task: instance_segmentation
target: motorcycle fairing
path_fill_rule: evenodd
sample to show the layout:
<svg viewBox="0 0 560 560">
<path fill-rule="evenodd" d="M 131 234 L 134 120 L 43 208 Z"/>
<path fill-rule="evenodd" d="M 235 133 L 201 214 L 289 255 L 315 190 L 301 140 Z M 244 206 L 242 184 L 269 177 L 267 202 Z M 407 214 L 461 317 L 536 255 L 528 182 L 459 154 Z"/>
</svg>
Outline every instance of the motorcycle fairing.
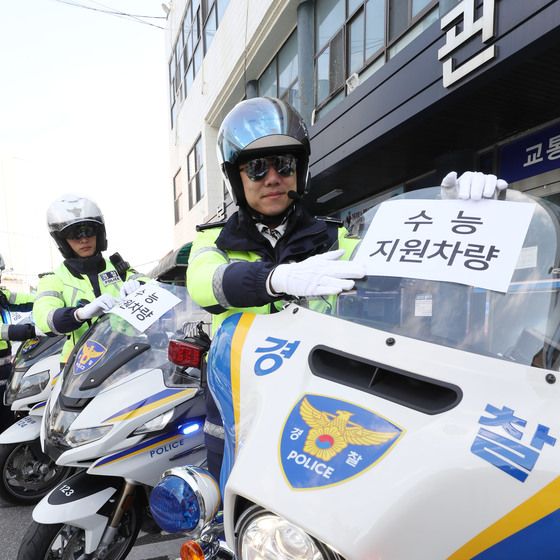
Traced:
<svg viewBox="0 0 560 560">
<path fill-rule="evenodd" d="M 97 513 L 102 507 L 118 490 L 118 480 L 110 477 L 93 477 L 82 471 L 77 473 L 61 483 L 55 488 L 36 505 L 32 513 L 33 518 L 36 522 L 46 524 L 69 524 L 83 529 L 85 533 L 85 553 L 92 553 L 98 546 L 108 521 L 107 517 Z"/>
<path fill-rule="evenodd" d="M 217 331 L 216 370 L 212 391 L 219 397 L 225 420 L 238 417 L 238 427 L 226 432 L 226 469 L 236 456 L 224 494 L 225 529 L 230 547 L 234 542 L 233 525 L 236 496 L 240 496 L 291 521 L 351 560 L 449 558 L 454 552 L 539 493 L 556 479 L 560 462 L 560 445 L 545 444 L 524 483 L 470 451 L 480 429 L 480 420 L 489 404 L 499 408 L 507 407 L 525 419 L 533 432 L 537 425 L 551 426 L 551 436 L 557 436 L 559 386 L 546 383 L 544 372 L 535 368 L 392 334 L 388 345 L 388 333 L 291 306 L 271 316 L 231 317 L 223 332 Z M 337 484 L 303 492 L 293 489 L 284 478 L 280 442 L 294 404 L 311 393 L 369 410 L 407 431 L 405 436 L 375 466 Z M 340 354 L 356 355 L 404 371 L 459 387 L 464 395 L 455 407 L 438 414 L 429 414 L 355 388 L 313 375 L 307 360 L 312 350 L 326 341 Z M 297 350 L 269 375 L 259 375 L 255 366 L 262 354 L 259 350 L 271 339 L 299 343 Z M 537 520 L 544 530 L 555 532 L 545 511 Z M 560 496 L 547 493 L 553 513 L 560 508 Z M 233 354 L 228 337 L 238 337 Z M 529 527 L 532 521 L 524 519 L 523 528 Z M 558 557 L 553 552 L 544 560 Z"/>
<path fill-rule="evenodd" d="M 174 456 L 189 447 L 203 444 L 202 421 L 200 430 L 188 435 L 178 432 L 175 425 L 169 426 L 169 431 L 154 437 L 149 434 L 132 435 L 134 431 L 149 420 L 185 402 L 193 402 L 192 408 L 197 417 L 202 415 L 196 404 L 204 399 L 196 388 L 168 388 L 164 383 L 161 369 L 143 370 L 100 391 L 95 398 L 84 408 L 71 425 L 72 430 L 83 429 L 104 425 L 112 425 L 111 431 L 100 439 L 65 451 L 57 459 L 57 464 L 83 466 L 83 461 L 90 461 L 88 472 L 96 475 L 129 477 L 129 472 L 134 472 L 136 481 L 154 487 L 163 471 L 170 467 Z M 203 461 L 204 450 L 192 458 L 197 465 Z M 132 400 L 132 405 L 125 405 Z"/>
<path fill-rule="evenodd" d="M 156 450 L 161 447 L 178 450 L 189 441 L 189 447 L 191 442 L 191 438 L 187 438 L 179 429 L 175 429 L 170 432 L 165 433 L 149 439 L 118 453 L 104 457 L 95 462 L 90 469 L 93 473 L 93 470 L 119 461 L 128 459 L 136 455 L 146 452 Z M 203 421 L 201 418 L 199 431 L 202 431 Z"/>
<path fill-rule="evenodd" d="M 42 419 L 40 415 L 31 415 L 31 414 L 22 418 L 10 426 L 0 434 L 0 444 L 12 444 L 35 440 L 39 437 L 41 424 Z"/>
</svg>

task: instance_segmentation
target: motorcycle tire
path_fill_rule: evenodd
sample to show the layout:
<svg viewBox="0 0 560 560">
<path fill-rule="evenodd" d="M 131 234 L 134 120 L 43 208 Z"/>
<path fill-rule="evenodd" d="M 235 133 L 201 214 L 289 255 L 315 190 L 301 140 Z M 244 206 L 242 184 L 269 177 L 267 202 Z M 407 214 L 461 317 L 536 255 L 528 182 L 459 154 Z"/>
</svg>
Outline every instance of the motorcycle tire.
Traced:
<svg viewBox="0 0 560 560">
<path fill-rule="evenodd" d="M 74 468 L 59 466 L 41 451 L 38 440 L 12 444 L 0 444 L 0 497 L 6 501 L 14 504 L 25 505 L 35 504 L 39 501 L 49 492 L 72 473 Z"/>
<path fill-rule="evenodd" d="M 33 521 L 23 537 L 18 553 L 17 560 L 54 560 L 62 558 L 77 558 L 84 554 L 85 542 L 85 532 L 80 528 L 64 524 L 43 524 Z M 104 557 L 108 560 L 123 560 L 127 557 L 135 543 L 142 523 L 141 512 L 137 506 L 130 508 L 124 516 L 118 529 L 118 536 L 122 540 L 112 544 Z"/>
</svg>

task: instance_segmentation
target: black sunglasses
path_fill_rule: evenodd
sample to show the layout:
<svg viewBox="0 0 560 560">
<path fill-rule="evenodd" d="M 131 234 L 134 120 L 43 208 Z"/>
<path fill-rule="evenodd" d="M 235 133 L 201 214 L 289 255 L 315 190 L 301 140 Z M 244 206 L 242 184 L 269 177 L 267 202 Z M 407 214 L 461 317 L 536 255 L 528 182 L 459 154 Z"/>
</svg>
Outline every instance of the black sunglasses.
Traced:
<svg viewBox="0 0 560 560">
<path fill-rule="evenodd" d="M 73 240 L 78 239 L 92 237 L 96 236 L 97 232 L 97 226 L 93 224 L 83 224 L 83 223 L 67 227 L 60 233 L 64 239 L 69 239 Z"/>
<path fill-rule="evenodd" d="M 291 155 L 278 155 L 280 156 L 265 157 L 252 159 L 246 162 L 240 167 L 240 171 L 245 172 L 249 179 L 254 182 L 262 180 L 267 174 L 271 166 L 275 169 L 278 174 L 283 177 L 288 177 L 294 175 L 296 168 L 296 164 L 297 160 L 295 156 Z"/>
</svg>

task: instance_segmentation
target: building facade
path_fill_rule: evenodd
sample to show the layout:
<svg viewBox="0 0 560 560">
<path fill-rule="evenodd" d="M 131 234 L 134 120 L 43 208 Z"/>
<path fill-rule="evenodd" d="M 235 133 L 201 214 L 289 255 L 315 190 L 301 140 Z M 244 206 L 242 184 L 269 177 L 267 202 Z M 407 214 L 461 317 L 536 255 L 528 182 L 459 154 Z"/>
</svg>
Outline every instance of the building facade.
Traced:
<svg viewBox="0 0 560 560">
<path fill-rule="evenodd" d="M 556 70 L 560 57 L 560 0 L 252 0 L 174 0 L 167 18 L 167 48 L 169 56 L 170 122 L 170 151 L 175 209 L 175 247 L 193 239 L 196 224 L 226 216 L 229 206 L 215 151 L 217 132 L 224 115 L 240 100 L 257 95 L 279 96 L 292 102 L 308 122 L 311 138 L 311 188 L 306 200 L 316 214 L 348 216 L 362 211 L 376 200 L 411 189 L 439 183 L 447 171 L 474 169 L 494 173 L 510 182 L 511 186 L 541 196 L 560 197 L 560 82 Z"/>
</svg>

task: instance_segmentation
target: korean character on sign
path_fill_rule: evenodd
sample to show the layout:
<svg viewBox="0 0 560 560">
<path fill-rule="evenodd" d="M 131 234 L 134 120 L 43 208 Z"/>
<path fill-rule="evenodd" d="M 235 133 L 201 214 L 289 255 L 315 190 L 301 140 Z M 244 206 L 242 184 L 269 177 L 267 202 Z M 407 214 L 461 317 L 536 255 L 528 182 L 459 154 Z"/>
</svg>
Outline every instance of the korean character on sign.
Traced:
<svg viewBox="0 0 560 560">
<path fill-rule="evenodd" d="M 504 406 L 500 409 L 489 404 L 485 407 L 485 412 L 489 413 L 491 417 L 481 416 L 478 423 L 489 428 L 503 429 L 512 439 L 485 428 L 481 428 L 471 447 L 471 452 L 518 480 L 524 482 L 535 465 L 545 444 L 553 447 L 556 443 L 556 439 L 549 434 L 549 428 L 539 423 L 536 429 L 529 446 L 520 443 L 523 433 L 520 428 L 525 428 L 527 424 L 526 420 L 515 416 L 513 409 Z"/>
<path fill-rule="evenodd" d="M 487 404 L 484 410 L 493 416 L 489 418 L 482 416 L 479 419 L 479 424 L 492 427 L 500 427 L 510 435 L 517 439 L 521 439 L 523 434 L 516 426 L 524 428 L 527 424 L 526 420 L 516 417 L 513 410 L 505 406 L 500 409 L 490 404 Z"/>
<path fill-rule="evenodd" d="M 533 469 L 539 456 L 539 452 L 514 440 L 509 439 L 500 435 L 485 429 L 481 428 L 471 447 L 471 452 L 488 462 L 519 481 L 524 482 L 528 476 L 529 472 Z"/>
<path fill-rule="evenodd" d="M 549 138 L 549 146 L 546 152 L 549 160 L 554 160 L 560 158 L 560 135 Z"/>
<path fill-rule="evenodd" d="M 400 247 L 399 251 L 404 254 L 400 258 L 400 262 L 416 262 L 421 263 L 424 256 L 428 248 L 430 242 L 431 241 L 427 240 L 423 242 L 420 240 L 412 240 L 408 240 L 404 242 L 404 247 Z M 411 258 L 411 256 L 415 256 L 418 258 Z"/>
<path fill-rule="evenodd" d="M 544 161 L 544 159 L 542 156 L 542 142 L 533 146 L 526 148 L 527 158 L 526 162 L 523 165 L 523 167 L 527 167 Z"/>
<path fill-rule="evenodd" d="M 459 234 L 471 234 L 476 232 L 476 225 L 482 225 L 483 223 L 481 217 L 473 217 L 465 216 L 463 210 L 458 212 L 457 219 L 451 221 L 451 223 L 455 223 L 456 225 L 452 227 L 452 232 Z"/>
<path fill-rule="evenodd" d="M 369 254 L 370 257 L 380 254 L 387 257 L 386 262 L 390 261 L 399 243 L 400 239 L 397 239 L 393 241 L 377 241 L 377 244 L 381 246 L 374 252 Z M 392 247 L 389 245 L 388 254 L 385 248 L 387 244 L 392 244 Z"/>
<path fill-rule="evenodd" d="M 125 310 L 126 309 L 132 304 L 132 300 L 124 300 L 120 303 L 119 308 Z"/>
<path fill-rule="evenodd" d="M 142 321 L 143 320 L 152 316 L 153 312 L 149 307 L 141 306 L 135 313 L 137 319 Z"/>
<path fill-rule="evenodd" d="M 433 219 L 425 214 L 424 209 L 416 216 L 408 218 L 408 221 L 403 222 L 406 224 L 410 224 L 414 225 L 413 232 L 417 231 L 420 225 L 429 225 L 433 224 Z"/>
<path fill-rule="evenodd" d="M 490 260 L 497 258 L 500 251 L 493 244 L 487 250 L 485 246 L 477 244 L 468 244 L 464 252 L 465 259 L 464 266 L 472 270 L 480 271 L 488 269 Z"/>
<path fill-rule="evenodd" d="M 303 430 L 299 428 L 295 427 L 291 430 L 290 437 L 290 439 L 293 441 L 298 440 L 303 434 Z"/>
<path fill-rule="evenodd" d="M 458 49 L 476 35 L 481 33 L 482 42 L 486 43 L 494 37 L 494 24 L 495 0 L 483 0 L 482 12 L 477 7 L 477 0 L 463 0 L 441 18 L 441 29 L 446 31 L 446 42 L 438 51 L 438 59 L 443 62 L 443 86 L 448 87 L 455 82 L 464 77 L 494 57 L 496 52 L 495 45 L 491 45 L 466 61 L 458 64 L 451 54 Z"/>
<path fill-rule="evenodd" d="M 358 452 L 354 451 L 350 451 L 346 459 L 345 463 L 355 468 L 358 464 L 363 458 Z"/>
<path fill-rule="evenodd" d="M 145 302 L 149 304 L 152 303 L 157 302 L 159 298 L 157 294 L 154 293 L 149 295 L 144 299 Z"/>
<path fill-rule="evenodd" d="M 262 347 L 256 348 L 255 352 L 265 354 L 257 359 L 254 368 L 255 373 L 260 376 L 269 374 L 274 372 L 283 364 L 283 360 L 291 358 L 299 345 L 300 341 L 289 342 L 288 340 L 280 339 L 273 337 L 267 337 L 266 341 L 273 344 L 267 347 Z"/>
<path fill-rule="evenodd" d="M 461 242 L 456 242 L 455 244 L 449 243 L 445 240 L 441 242 L 433 243 L 433 247 L 438 247 L 438 250 L 427 257 L 429 259 L 439 256 L 448 261 L 446 266 L 451 266 L 456 258 L 457 254 L 461 254 L 464 252 L 460 250 Z M 452 248 L 451 255 L 448 257 L 445 252 L 445 249 L 449 249 Z"/>
</svg>

